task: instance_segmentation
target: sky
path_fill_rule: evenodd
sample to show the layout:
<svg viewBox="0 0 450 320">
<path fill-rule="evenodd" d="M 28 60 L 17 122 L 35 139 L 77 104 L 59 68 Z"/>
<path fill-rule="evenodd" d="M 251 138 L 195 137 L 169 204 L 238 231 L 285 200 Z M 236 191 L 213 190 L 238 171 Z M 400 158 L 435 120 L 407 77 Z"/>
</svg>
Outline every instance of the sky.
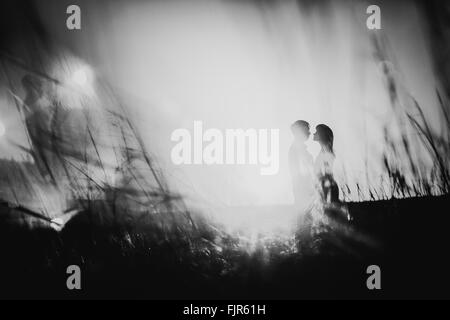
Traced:
<svg viewBox="0 0 450 320">
<path fill-rule="evenodd" d="M 173 187 L 197 203 L 228 206 L 288 204 L 293 202 L 287 157 L 292 138 L 289 128 L 294 121 L 300 119 L 309 121 L 312 128 L 322 122 L 334 130 L 339 183 L 376 185 L 385 171 L 382 165 L 382 156 L 385 149 L 384 128 L 388 127 L 392 132 L 408 130 L 404 122 L 405 118 L 394 113 L 382 68 L 387 65 L 398 86 L 401 110 L 410 110 L 412 96 L 423 106 L 426 115 L 435 130 L 440 131 L 440 115 L 435 94 L 436 82 L 423 16 L 411 2 L 381 2 L 382 30 L 367 30 L 366 2 L 337 1 L 300 5 L 295 1 L 133 1 L 39 1 L 37 7 L 38 14 L 49 39 L 70 56 L 83 61 L 100 77 L 110 83 L 127 104 L 135 118 L 142 135 Z M 263 177 L 258 166 L 250 165 L 174 166 L 169 155 L 175 143 L 169 139 L 173 131 L 180 128 L 192 129 L 194 120 L 202 121 L 205 128 L 230 129 L 280 129 L 280 168 L 277 175 Z M 23 131 L 18 124 L 16 111 L 3 86 L 0 96 L 0 118 L 8 134 L 19 140 L 24 139 Z M 80 4 L 82 12 L 82 30 L 69 31 L 65 27 L 65 8 L 72 3 Z M 386 46 L 387 60 L 382 62 L 374 58 L 373 36 L 383 41 Z M 15 156 L 15 151 L 2 139 L 0 145 L 2 157 Z M 429 157 L 417 147 L 417 155 L 426 166 L 431 166 Z M 21 55 L 20 42 L 25 40 L 19 36 L 10 40 Z M 318 145 L 310 140 L 308 147 L 312 154 L 317 155 Z"/>
</svg>

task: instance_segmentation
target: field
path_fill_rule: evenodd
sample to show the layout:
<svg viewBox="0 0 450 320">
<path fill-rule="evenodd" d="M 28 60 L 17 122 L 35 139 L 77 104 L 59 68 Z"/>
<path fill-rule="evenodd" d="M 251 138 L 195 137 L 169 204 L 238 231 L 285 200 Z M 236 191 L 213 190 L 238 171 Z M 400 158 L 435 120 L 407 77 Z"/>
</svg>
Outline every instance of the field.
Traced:
<svg viewBox="0 0 450 320">
<path fill-rule="evenodd" d="M 60 233 L 44 225 L 31 227 L 18 221 L 19 212 L 3 206 L 0 236 L 0 250 L 2 257 L 0 267 L 0 296 L 7 298 L 64 298 L 71 299 L 88 298 L 221 299 L 260 298 L 264 299 L 331 298 L 448 298 L 449 279 L 447 273 L 450 263 L 447 258 L 449 214 L 446 210 L 450 197 L 440 196 L 347 204 L 352 219 L 347 222 L 333 218 L 334 223 L 325 231 L 311 239 L 299 236 L 292 239 L 259 239 L 251 251 L 244 249 L 238 237 L 225 233 L 193 215 L 196 227 L 187 232 L 169 225 L 163 226 L 149 219 L 138 226 L 132 223 L 117 225 L 113 223 L 99 224 L 96 212 L 83 212 L 71 219 Z M 69 291 L 66 287 L 66 267 L 72 264 L 79 265 L 82 271 L 82 291 Z M 372 264 L 380 265 L 382 273 L 382 291 L 369 291 L 366 286 L 366 267 Z M 299 237 L 306 243 L 315 243 L 309 250 L 291 250 L 293 245 L 297 247 Z M 374 239 L 375 246 L 368 246 L 364 238 Z"/>
</svg>

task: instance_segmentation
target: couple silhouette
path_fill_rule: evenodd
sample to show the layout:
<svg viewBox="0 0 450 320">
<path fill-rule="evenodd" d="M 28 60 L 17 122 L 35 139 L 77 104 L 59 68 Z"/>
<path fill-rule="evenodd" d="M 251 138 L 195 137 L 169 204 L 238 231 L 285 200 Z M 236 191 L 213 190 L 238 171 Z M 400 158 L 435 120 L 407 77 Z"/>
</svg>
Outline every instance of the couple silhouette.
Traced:
<svg viewBox="0 0 450 320">
<path fill-rule="evenodd" d="M 333 175 L 333 168 L 335 157 L 333 146 L 334 137 L 332 129 L 324 124 L 317 125 L 313 136 L 313 140 L 320 144 L 321 148 L 318 156 L 314 159 L 307 149 L 306 143 L 309 139 L 311 135 L 309 123 L 303 120 L 297 120 L 291 125 L 291 129 L 294 139 L 289 151 L 289 164 L 292 180 L 293 190 L 296 207 L 305 211 L 318 199 L 325 203 L 331 204 L 339 201 L 339 189 Z"/>
</svg>

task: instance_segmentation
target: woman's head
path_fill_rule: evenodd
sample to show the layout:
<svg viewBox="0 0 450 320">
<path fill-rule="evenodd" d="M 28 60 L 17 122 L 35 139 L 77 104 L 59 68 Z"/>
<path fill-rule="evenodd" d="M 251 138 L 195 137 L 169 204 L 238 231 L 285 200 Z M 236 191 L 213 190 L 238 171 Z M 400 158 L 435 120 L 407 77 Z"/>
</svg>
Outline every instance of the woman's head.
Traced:
<svg viewBox="0 0 450 320">
<path fill-rule="evenodd" d="M 333 152 L 333 142 L 334 138 L 333 131 L 327 125 L 323 124 L 320 124 L 316 126 L 316 131 L 314 135 L 314 141 L 317 141 L 322 147 L 328 151 Z"/>
</svg>

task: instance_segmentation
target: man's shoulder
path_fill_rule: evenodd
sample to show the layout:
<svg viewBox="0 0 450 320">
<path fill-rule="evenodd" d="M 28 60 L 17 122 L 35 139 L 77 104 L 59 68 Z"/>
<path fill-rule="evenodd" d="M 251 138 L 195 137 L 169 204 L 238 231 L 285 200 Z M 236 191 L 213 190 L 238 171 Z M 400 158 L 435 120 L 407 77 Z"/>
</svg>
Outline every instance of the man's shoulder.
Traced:
<svg viewBox="0 0 450 320">
<path fill-rule="evenodd" d="M 289 148 L 289 154 L 292 154 L 297 152 L 297 148 L 295 144 L 291 144 Z"/>
</svg>

